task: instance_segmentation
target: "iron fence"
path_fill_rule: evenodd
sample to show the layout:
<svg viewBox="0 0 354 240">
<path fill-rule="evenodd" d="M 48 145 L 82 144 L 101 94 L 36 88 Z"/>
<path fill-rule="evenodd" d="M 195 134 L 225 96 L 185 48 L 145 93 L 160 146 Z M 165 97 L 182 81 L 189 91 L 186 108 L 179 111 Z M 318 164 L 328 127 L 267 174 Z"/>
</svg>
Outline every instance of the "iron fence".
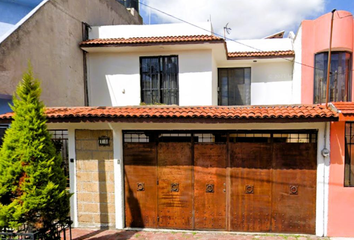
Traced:
<svg viewBox="0 0 354 240">
<path fill-rule="evenodd" d="M 8 228 L 4 228 L 0 229 L 0 240 L 57 240 L 72 240 L 72 236 L 71 227 L 72 222 L 69 217 L 66 220 L 57 222 L 52 225 L 49 230 L 39 229 L 32 229 L 26 225 L 24 225 L 18 230 Z"/>
</svg>

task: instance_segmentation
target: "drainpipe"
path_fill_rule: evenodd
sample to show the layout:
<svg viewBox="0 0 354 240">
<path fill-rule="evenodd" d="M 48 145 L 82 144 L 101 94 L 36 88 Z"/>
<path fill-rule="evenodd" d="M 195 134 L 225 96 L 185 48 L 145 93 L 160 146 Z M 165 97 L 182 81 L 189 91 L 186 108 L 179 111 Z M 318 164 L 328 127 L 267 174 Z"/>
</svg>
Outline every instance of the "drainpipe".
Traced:
<svg viewBox="0 0 354 240">
<path fill-rule="evenodd" d="M 326 186 L 326 175 L 327 177 L 326 168 L 326 160 L 328 156 L 329 158 L 329 151 L 326 147 L 327 141 L 327 134 L 328 124 L 329 123 L 325 122 L 324 135 L 324 147 L 322 151 L 323 161 L 324 166 L 323 169 L 323 232 L 322 236 L 324 237 L 325 236 L 327 231 L 326 228 L 328 216 L 326 216 L 326 210 L 327 206 L 326 195 L 327 191 Z"/>
<path fill-rule="evenodd" d="M 88 84 L 87 67 L 87 52 L 83 50 L 83 74 L 84 80 L 83 78 L 84 92 L 84 104 L 85 106 L 89 106 L 88 88 Z M 88 40 L 89 36 L 89 30 L 92 29 L 90 25 L 88 23 L 84 22 L 82 22 L 82 41 L 84 41 Z"/>
<path fill-rule="evenodd" d="M 329 48 L 328 57 L 327 74 L 327 78 L 326 95 L 326 108 L 328 107 L 329 93 L 330 74 L 331 60 L 331 55 L 332 41 L 333 25 L 334 13 L 336 10 L 337 9 L 333 9 L 332 12 L 331 22 L 330 33 Z"/>
</svg>

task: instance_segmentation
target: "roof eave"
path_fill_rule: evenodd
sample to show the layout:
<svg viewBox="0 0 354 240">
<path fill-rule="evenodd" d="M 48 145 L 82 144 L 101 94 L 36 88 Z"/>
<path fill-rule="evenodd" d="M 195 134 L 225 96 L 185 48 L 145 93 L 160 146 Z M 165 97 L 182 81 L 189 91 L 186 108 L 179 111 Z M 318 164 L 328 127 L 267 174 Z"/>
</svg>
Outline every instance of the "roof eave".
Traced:
<svg viewBox="0 0 354 240">
<path fill-rule="evenodd" d="M 229 118 L 200 118 L 186 117 L 182 118 L 174 117 L 123 117 L 100 117 L 96 116 L 90 117 L 69 117 L 47 117 L 47 123 L 64 123 L 97 122 L 107 122 L 130 123 L 194 123 L 207 123 L 211 124 L 224 123 L 287 123 L 323 122 L 339 121 L 339 116 L 323 117 L 319 116 L 315 117 L 287 117 L 279 118 L 281 117 L 257 118 L 258 117 L 250 118 L 243 117 Z M 11 123 L 12 118 L 7 118 L 5 119 L 0 119 L 0 123 Z"/>
</svg>

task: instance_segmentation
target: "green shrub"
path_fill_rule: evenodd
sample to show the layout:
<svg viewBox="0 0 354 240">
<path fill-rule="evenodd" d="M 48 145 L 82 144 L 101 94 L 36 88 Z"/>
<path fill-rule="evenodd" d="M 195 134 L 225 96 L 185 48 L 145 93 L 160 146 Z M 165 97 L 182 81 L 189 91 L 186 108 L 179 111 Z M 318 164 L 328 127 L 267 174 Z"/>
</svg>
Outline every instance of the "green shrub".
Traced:
<svg viewBox="0 0 354 240">
<path fill-rule="evenodd" d="M 42 229 L 50 228 L 53 221 L 65 219 L 68 215 L 70 207 L 69 202 L 70 195 L 66 189 L 66 180 L 61 165 L 62 161 L 53 144 L 49 133 L 46 126 L 46 119 L 44 115 L 44 105 L 39 99 L 41 91 L 39 81 L 33 78 L 31 67 L 30 66 L 28 72 L 24 74 L 22 80 L 17 88 L 11 108 L 14 112 L 13 120 L 9 129 L 6 131 L 2 147 L 0 151 L 0 228 L 4 227 L 8 227 L 16 229 L 25 224 L 31 228 Z"/>
</svg>

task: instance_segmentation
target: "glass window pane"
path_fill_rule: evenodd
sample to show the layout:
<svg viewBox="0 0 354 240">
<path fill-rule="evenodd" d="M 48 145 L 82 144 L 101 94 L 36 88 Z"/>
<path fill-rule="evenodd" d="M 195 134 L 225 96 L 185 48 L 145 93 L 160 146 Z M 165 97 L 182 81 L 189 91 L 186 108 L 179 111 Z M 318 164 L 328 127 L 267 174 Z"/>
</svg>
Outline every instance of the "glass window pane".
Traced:
<svg viewBox="0 0 354 240">
<path fill-rule="evenodd" d="M 353 142 L 354 136 L 354 130 L 353 132 L 354 123 L 350 122 L 351 123 L 346 123 L 345 134 L 345 158 L 344 179 L 344 186 L 354 186 L 354 140 Z"/>
<path fill-rule="evenodd" d="M 142 98 L 142 102 L 149 104 L 163 103 L 166 104 L 178 104 L 178 56 L 167 56 L 165 57 L 145 57 L 141 58 L 141 76 Z M 173 95 L 170 94 L 173 92 Z"/>
<path fill-rule="evenodd" d="M 219 105 L 228 105 L 228 73 L 227 69 L 219 69 L 219 78 L 218 76 L 219 82 Z"/>
<path fill-rule="evenodd" d="M 250 97 L 251 75 L 251 68 L 232 68 L 230 69 L 219 69 L 219 105 L 250 105 Z"/>
<path fill-rule="evenodd" d="M 351 69 L 350 63 L 351 61 L 351 54 L 344 52 L 332 52 L 331 57 L 331 71 L 329 87 L 329 102 L 342 101 L 350 101 L 351 97 L 351 73 L 350 75 Z M 314 92 L 314 103 L 322 103 L 326 102 L 327 75 L 328 53 L 320 53 L 315 55 L 315 69 Z"/>
</svg>

